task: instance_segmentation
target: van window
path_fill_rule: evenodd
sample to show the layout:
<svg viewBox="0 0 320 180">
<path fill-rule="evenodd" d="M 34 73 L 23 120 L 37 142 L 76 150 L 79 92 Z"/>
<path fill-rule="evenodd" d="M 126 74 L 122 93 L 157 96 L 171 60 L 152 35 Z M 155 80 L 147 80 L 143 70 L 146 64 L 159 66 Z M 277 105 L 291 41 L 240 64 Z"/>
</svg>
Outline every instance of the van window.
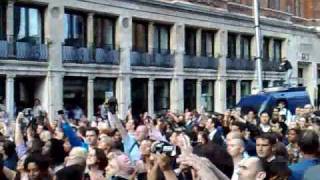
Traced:
<svg viewBox="0 0 320 180">
<path fill-rule="evenodd" d="M 253 110 L 258 113 L 259 112 L 261 107 L 268 98 L 267 96 L 249 96 L 241 99 L 237 106 L 240 107 L 241 107 L 241 112 L 246 114 L 248 111 Z"/>
</svg>

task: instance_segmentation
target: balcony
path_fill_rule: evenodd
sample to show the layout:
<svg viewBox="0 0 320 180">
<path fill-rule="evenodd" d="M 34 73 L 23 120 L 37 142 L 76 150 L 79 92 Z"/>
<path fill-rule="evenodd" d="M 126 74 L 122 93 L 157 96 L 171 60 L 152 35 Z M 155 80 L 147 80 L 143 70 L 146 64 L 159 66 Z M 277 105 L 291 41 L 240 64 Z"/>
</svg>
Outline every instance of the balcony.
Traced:
<svg viewBox="0 0 320 180">
<path fill-rule="evenodd" d="M 205 69 L 214 69 L 216 70 L 218 66 L 218 61 L 214 58 L 213 57 L 199 56 L 185 55 L 184 58 L 184 68 L 188 68 Z"/>
<path fill-rule="evenodd" d="M 66 63 L 70 63 L 87 64 L 91 63 L 96 64 L 104 64 L 115 65 L 119 65 L 119 51 L 114 49 L 111 45 L 106 45 L 103 47 L 87 47 L 67 46 L 63 45 L 62 48 L 62 54 L 63 62 Z"/>
<path fill-rule="evenodd" d="M 251 71 L 255 70 L 255 61 L 246 59 L 230 59 L 228 58 L 226 63 L 227 69 L 228 70 L 244 70 Z"/>
<path fill-rule="evenodd" d="M 18 41 L 9 42 L 5 40 L 1 40 L 0 43 L 0 59 L 9 59 L 14 60 L 14 59 L 18 60 L 29 61 L 39 61 L 39 62 L 43 61 L 47 61 L 48 57 L 48 49 L 46 44 L 42 44 L 33 42 L 16 42 Z"/>
<path fill-rule="evenodd" d="M 272 60 L 273 61 L 267 60 L 262 60 L 262 70 L 265 71 L 279 71 L 279 67 L 281 63 L 280 61 L 276 61 Z"/>
<path fill-rule="evenodd" d="M 152 54 L 146 52 L 135 50 L 131 51 L 131 57 L 130 55 L 131 61 L 131 65 L 134 66 L 157 67 L 172 68 L 174 65 L 174 55 L 170 53 L 170 50 L 160 50 L 154 49 Z"/>
</svg>

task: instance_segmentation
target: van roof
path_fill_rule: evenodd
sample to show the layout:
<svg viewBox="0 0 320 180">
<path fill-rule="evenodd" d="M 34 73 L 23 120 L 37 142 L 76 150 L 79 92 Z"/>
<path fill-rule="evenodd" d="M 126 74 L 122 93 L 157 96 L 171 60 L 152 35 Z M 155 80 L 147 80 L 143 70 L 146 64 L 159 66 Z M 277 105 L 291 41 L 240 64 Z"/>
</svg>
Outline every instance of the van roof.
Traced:
<svg viewBox="0 0 320 180">
<path fill-rule="evenodd" d="M 263 92 L 257 94 L 271 95 L 275 93 L 291 92 L 305 91 L 307 89 L 304 87 L 295 87 L 289 88 L 279 87 L 276 87 L 272 88 L 265 88 Z"/>
</svg>

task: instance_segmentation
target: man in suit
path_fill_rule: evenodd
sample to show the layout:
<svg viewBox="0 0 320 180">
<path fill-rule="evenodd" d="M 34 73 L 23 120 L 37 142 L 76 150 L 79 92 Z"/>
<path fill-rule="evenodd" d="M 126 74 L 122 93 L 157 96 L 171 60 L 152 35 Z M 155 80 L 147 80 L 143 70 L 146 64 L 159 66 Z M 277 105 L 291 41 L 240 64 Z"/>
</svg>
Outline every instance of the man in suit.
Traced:
<svg viewBox="0 0 320 180">
<path fill-rule="evenodd" d="M 208 137 L 213 143 L 223 146 L 225 146 L 225 144 L 222 138 L 221 132 L 219 132 L 217 128 L 218 126 L 218 119 L 214 118 L 209 118 L 207 121 L 206 125 L 206 129 L 207 129 L 209 133 Z"/>
</svg>

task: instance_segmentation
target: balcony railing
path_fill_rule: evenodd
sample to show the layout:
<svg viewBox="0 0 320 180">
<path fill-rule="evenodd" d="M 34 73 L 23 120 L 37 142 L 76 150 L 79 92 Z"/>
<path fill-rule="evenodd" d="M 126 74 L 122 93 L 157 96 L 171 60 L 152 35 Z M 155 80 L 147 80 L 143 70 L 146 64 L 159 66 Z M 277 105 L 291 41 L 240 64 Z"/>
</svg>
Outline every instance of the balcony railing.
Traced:
<svg viewBox="0 0 320 180">
<path fill-rule="evenodd" d="M 88 47 L 67 46 L 62 46 L 62 54 L 63 62 L 66 63 L 73 63 L 86 64 L 90 63 L 101 64 L 107 64 L 118 65 L 119 63 L 119 51 L 114 49 L 110 45 L 106 45 L 103 47 L 94 47 L 86 48 Z"/>
<path fill-rule="evenodd" d="M 184 58 L 184 68 L 192 68 L 209 69 L 217 69 L 218 65 L 218 60 L 212 57 L 200 56 L 195 56 L 185 55 Z"/>
<path fill-rule="evenodd" d="M 279 67 L 281 63 L 280 61 L 274 61 L 266 60 L 262 60 L 262 67 L 263 71 L 279 71 Z"/>
<path fill-rule="evenodd" d="M 1 41 L 0 42 L 0 58 L 3 59 L 13 59 L 31 61 L 46 61 L 48 58 L 48 49 L 46 44 L 35 43 L 31 42 L 15 42 L 17 41 L 10 42 L 3 40 Z"/>
<path fill-rule="evenodd" d="M 249 71 L 255 70 L 255 62 L 254 60 L 242 59 L 227 59 L 227 70 L 251 70 Z"/>
<path fill-rule="evenodd" d="M 170 53 L 170 50 L 158 50 L 154 49 L 152 54 L 146 52 L 132 51 L 131 52 L 131 65 L 134 66 L 148 66 L 161 67 L 170 68 L 174 66 L 174 55 Z"/>
</svg>

